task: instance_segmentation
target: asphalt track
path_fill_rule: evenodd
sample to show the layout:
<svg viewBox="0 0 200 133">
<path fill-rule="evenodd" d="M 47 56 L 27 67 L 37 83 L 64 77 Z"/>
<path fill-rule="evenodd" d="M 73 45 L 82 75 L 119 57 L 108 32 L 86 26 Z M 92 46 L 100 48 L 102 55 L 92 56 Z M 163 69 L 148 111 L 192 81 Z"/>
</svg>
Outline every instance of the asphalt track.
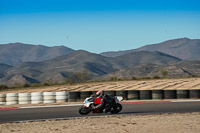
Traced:
<svg viewBox="0 0 200 133">
<path fill-rule="evenodd" d="M 64 106 L 46 107 L 37 107 L 39 108 L 32 107 L 28 108 L 4 109 L 0 109 L 0 123 L 10 122 L 29 121 L 39 120 L 52 119 L 68 119 L 78 117 L 88 117 L 95 116 L 112 115 L 110 114 L 104 114 L 106 113 L 98 114 L 90 114 L 86 116 L 81 116 L 78 112 L 80 105 L 70 106 L 72 105 L 68 106 Z M 123 109 L 119 114 L 131 114 L 135 115 L 148 114 L 172 113 L 177 113 L 196 112 L 200 112 L 200 101 L 185 101 L 181 102 L 165 102 L 135 103 L 122 103 Z"/>
</svg>

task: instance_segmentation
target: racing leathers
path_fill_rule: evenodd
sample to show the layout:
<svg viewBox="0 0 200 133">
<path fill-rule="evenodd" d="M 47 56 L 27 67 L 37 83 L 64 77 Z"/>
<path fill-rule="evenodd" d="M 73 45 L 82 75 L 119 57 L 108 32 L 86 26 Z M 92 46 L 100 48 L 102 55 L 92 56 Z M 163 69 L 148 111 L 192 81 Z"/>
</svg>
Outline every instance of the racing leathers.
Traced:
<svg viewBox="0 0 200 133">
<path fill-rule="evenodd" d="M 111 109 L 113 101 L 111 100 L 113 100 L 112 97 L 106 94 L 102 96 L 100 100 L 102 102 L 93 108 L 102 110 L 102 113 L 104 108 L 105 110 L 103 111 L 108 112 L 111 110 Z"/>
</svg>

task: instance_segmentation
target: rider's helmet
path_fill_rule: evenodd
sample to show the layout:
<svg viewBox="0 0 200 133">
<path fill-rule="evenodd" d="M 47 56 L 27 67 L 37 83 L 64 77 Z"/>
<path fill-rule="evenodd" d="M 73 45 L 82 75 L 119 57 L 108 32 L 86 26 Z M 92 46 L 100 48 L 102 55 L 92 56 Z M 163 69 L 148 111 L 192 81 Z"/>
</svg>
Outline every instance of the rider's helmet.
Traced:
<svg viewBox="0 0 200 133">
<path fill-rule="evenodd" d="M 96 92 L 97 97 L 102 97 L 104 95 L 104 91 L 102 90 L 100 90 Z"/>
</svg>

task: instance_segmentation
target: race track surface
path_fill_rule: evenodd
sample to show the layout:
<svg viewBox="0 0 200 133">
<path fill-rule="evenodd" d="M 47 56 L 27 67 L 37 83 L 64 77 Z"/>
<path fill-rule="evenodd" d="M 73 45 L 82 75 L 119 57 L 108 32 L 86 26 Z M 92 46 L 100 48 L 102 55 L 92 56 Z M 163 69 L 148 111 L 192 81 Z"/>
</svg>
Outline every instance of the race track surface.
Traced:
<svg viewBox="0 0 200 133">
<path fill-rule="evenodd" d="M 29 121 L 35 120 L 54 119 L 68 119 L 76 117 L 87 117 L 94 116 L 113 115 L 108 113 L 106 115 L 105 113 L 99 114 L 90 114 L 86 116 L 83 116 L 78 113 L 78 108 L 79 110 L 80 105 L 76 106 L 64 106 L 50 107 L 30 108 L 7 109 L 0 109 L 0 123 L 8 122 Z M 119 114 L 128 114 L 137 115 L 146 114 L 167 113 L 175 113 L 196 112 L 200 112 L 200 102 L 198 101 L 191 102 L 185 101 L 187 102 L 173 102 L 143 103 L 122 103 L 123 109 Z"/>
</svg>

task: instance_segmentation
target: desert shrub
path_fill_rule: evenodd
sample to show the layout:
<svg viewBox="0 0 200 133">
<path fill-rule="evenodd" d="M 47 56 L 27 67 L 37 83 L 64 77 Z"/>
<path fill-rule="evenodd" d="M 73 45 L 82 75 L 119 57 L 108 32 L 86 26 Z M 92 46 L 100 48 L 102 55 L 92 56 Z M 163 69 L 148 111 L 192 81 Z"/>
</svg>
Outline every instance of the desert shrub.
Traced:
<svg viewBox="0 0 200 133">
<path fill-rule="evenodd" d="M 117 81 L 119 79 L 115 76 L 112 76 L 110 79 L 110 81 Z"/>
<path fill-rule="evenodd" d="M 67 78 L 66 79 L 66 83 L 72 85 L 70 84 L 74 84 L 75 83 L 73 79 L 69 77 Z"/>
<path fill-rule="evenodd" d="M 6 85 L 0 85 L 0 90 L 4 89 L 8 89 L 9 87 Z"/>
<path fill-rule="evenodd" d="M 133 80 L 137 80 L 137 78 L 133 76 L 131 79 Z"/>
<path fill-rule="evenodd" d="M 84 69 L 80 72 L 75 72 L 71 74 L 71 75 L 66 78 L 66 83 L 73 84 L 74 83 L 85 82 L 89 80 L 90 79 L 90 75 L 88 73 L 86 69 Z"/>
<path fill-rule="evenodd" d="M 143 77 L 140 79 L 148 80 L 152 78 L 149 77 Z"/>
<path fill-rule="evenodd" d="M 196 75 L 192 74 L 191 77 L 199 77 Z"/>
<path fill-rule="evenodd" d="M 29 86 L 33 87 L 41 87 L 43 85 L 40 83 L 34 83 Z"/>
<path fill-rule="evenodd" d="M 162 68 L 161 72 L 164 77 L 167 76 L 168 73 L 167 70 L 163 69 Z"/>
<path fill-rule="evenodd" d="M 49 86 L 54 84 L 46 82 L 41 85 L 45 86 Z"/>
<path fill-rule="evenodd" d="M 28 84 L 25 84 L 22 86 L 26 88 L 29 87 L 31 86 Z"/>
<path fill-rule="evenodd" d="M 124 79 L 117 79 L 120 81 L 122 80 L 125 81 L 131 80 L 127 77 L 122 78 Z"/>
<path fill-rule="evenodd" d="M 161 78 L 157 75 L 156 75 L 152 78 L 155 79 L 159 79 Z"/>
</svg>

